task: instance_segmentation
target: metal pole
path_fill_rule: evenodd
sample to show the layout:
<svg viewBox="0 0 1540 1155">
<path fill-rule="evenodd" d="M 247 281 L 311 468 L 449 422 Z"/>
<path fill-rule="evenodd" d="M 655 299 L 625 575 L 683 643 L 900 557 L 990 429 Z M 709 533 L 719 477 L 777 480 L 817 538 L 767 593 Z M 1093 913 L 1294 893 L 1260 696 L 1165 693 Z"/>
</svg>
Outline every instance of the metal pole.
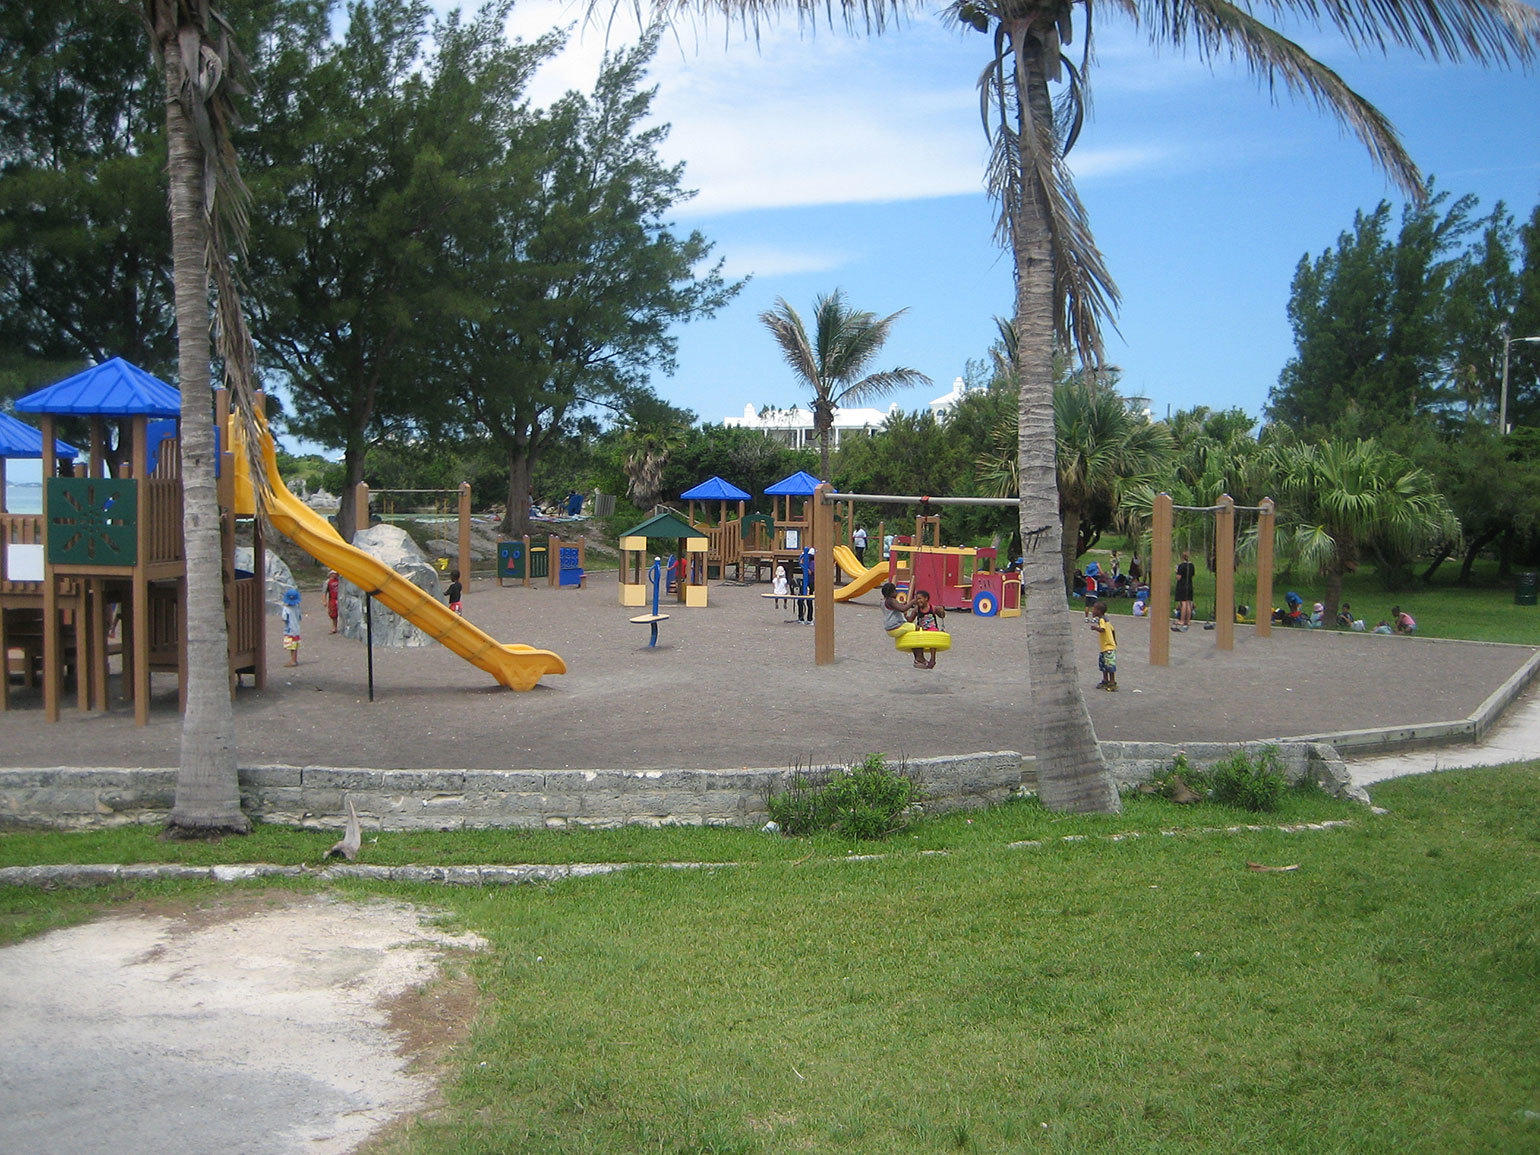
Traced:
<svg viewBox="0 0 1540 1155">
<path fill-rule="evenodd" d="M 1505 334 L 1504 341 L 1500 395 L 1499 424 L 1499 435 L 1504 437 L 1507 433 L 1506 411 L 1507 407 L 1510 350 L 1512 342 Z"/>
<path fill-rule="evenodd" d="M 919 504 L 967 506 L 992 506 L 999 507 L 1016 506 L 1020 504 L 1020 497 L 989 498 L 951 497 L 938 497 L 830 492 L 821 499 L 826 505 L 841 502 L 861 502 L 895 504 Z"/>
<path fill-rule="evenodd" d="M 368 700 L 372 703 L 374 699 L 374 672 L 372 648 L 372 607 L 373 593 L 365 593 L 366 646 L 368 678 Z"/>
</svg>

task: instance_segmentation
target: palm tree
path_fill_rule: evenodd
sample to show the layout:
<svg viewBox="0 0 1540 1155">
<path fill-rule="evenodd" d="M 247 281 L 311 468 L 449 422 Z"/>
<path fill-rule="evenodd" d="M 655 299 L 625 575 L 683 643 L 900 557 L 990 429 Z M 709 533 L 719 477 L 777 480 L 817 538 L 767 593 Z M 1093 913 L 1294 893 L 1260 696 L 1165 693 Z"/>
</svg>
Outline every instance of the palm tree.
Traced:
<svg viewBox="0 0 1540 1155">
<path fill-rule="evenodd" d="M 1173 443 L 1167 428 L 1144 420 L 1126 400 L 1106 385 L 1081 373 L 1055 386 L 1054 398 L 1056 482 L 1059 498 L 1063 590 L 1071 589 L 1072 566 L 1090 544 L 1080 539 L 1086 515 L 1097 508 L 1117 510 L 1127 489 L 1149 484 L 1170 466 Z M 979 462 L 984 483 L 995 496 L 1009 496 L 1019 492 L 1019 450 L 1016 444 L 1016 424 L 1014 419 L 995 430 L 989 452 Z"/>
<path fill-rule="evenodd" d="M 244 199 L 229 134 L 232 119 L 230 70 L 241 62 L 230 42 L 226 22 L 203 0 L 143 0 L 143 16 L 165 72 L 170 216 L 172 229 L 174 292 L 177 322 L 186 587 L 187 682 L 178 777 L 170 826 L 173 832 L 204 836 L 249 830 L 249 821 L 241 811 L 230 686 L 211 391 L 210 280 L 217 288 L 219 352 L 235 395 L 235 410 L 248 418 L 252 413 L 252 353 L 227 257 L 230 238 L 244 236 Z M 246 445 L 256 448 L 254 430 L 248 429 Z"/>
<path fill-rule="evenodd" d="M 1305 565 L 1320 572 L 1326 580 L 1325 619 L 1334 621 L 1341 594 L 1343 575 L 1356 569 L 1362 560 L 1373 559 L 1384 569 L 1394 569 L 1441 540 L 1460 538 L 1459 522 L 1427 472 L 1371 439 L 1281 444 L 1268 451 L 1278 480 L 1291 552 Z"/>
<path fill-rule="evenodd" d="M 838 407 L 874 399 L 897 389 L 931 384 L 927 375 L 906 367 L 862 375 L 885 343 L 893 322 L 907 310 L 901 310 L 884 318 L 850 308 L 840 290 L 815 298 L 813 310 L 814 329 L 811 340 L 800 314 L 782 298 L 759 318 L 770 330 L 796 376 L 811 390 L 814 431 L 820 442 L 821 477 L 830 477 L 830 433 Z"/>
<path fill-rule="evenodd" d="M 664 473 L 671 455 L 687 443 L 689 426 L 679 420 L 666 417 L 650 421 L 634 421 L 626 426 L 620 436 L 623 469 L 628 479 L 628 498 L 638 509 L 645 510 L 654 505 L 662 494 Z"/>
<path fill-rule="evenodd" d="M 1103 364 L 1101 326 L 1117 306 L 1118 294 L 1099 252 L 1065 160 L 1081 131 L 1088 100 L 1093 0 L 952 0 L 940 9 L 947 18 L 991 37 L 990 59 L 978 82 L 993 147 L 987 185 L 1001 202 L 999 234 L 1013 254 L 1017 278 L 1013 319 L 1019 392 L 1020 516 L 1024 541 L 1041 540 L 1026 556 L 1028 656 L 1033 690 L 1032 726 L 1041 800 L 1052 809 L 1116 811 L 1120 803 L 1085 707 L 1059 584 L 1063 566 L 1058 538 L 1045 531 L 1057 517 L 1052 361 L 1056 347 L 1071 347 L 1093 370 Z M 1414 200 L 1425 196 L 1421 177 L 1388 120 L 1328 67 L 1238 3 L 1220 0 L 1174 5 L 1157 0 L 1117 0 L 1112 9 L 1132 18 L 1156 48 L 1192 49 L 1203 61 L 1241 60 L 1267 89 L 1310 100 L 1359 138 L 1373 159 Z M 1267 10 L 1314 24 L 1326 20 L 1353 46 L 1380 51 L 1396 45 L 1430 58 L 1529 65 L 1540 49 L 1540 13 L 1516 0 L 1424 0 L 1341 0 L 1322 6 L 1311 0 L 1277 0 Z M 878 34 L 925 5 L 912 0 L 844 0 L 838 5 L 800 0 L 659 0 L 665 11 L 716 10 L 753 28 L 785 6 L 808 24 L 839 11 L 847 26 Z M 1081 57 L 1072 61 L 1063 51 L 1074 39 L 1077 8 L 1083 18 Z M 1061 85 L 1057 102 L 1049 85 Z"/>
</svg>

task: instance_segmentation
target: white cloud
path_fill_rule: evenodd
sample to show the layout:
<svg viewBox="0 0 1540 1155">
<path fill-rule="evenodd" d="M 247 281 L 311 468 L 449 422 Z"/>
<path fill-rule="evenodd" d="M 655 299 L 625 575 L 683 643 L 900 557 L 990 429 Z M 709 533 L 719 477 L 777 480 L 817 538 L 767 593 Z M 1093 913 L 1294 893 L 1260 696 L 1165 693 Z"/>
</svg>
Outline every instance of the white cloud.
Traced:
<svg viewBox="0 0 1540 1155">
<path fill-rule="evenodd" d="M 725 255 L 724 275 L 731 280 L 751 275 L 765 277 L 833 271 L 853 260 L 852 254 L 842 250 L 822 248 L 815 250 L 776 245 L 758 245 L 751 243 L 737 243 Z"/>
<path fill-rule="evenodd" d="M 874 39 L 821 29 L 805 35 L 789 20 L 747 39 L 740 28 L 725 37 L 720 20 L 683 26 L 665 35 L 650 73 L 658 88 L 654 114 L 672 127 L 663 151 L 667 159 L 686 162 L 685 185 L 699 192 L 685 210 L 692 217 L 765 209 L 905 201 L 980 193 L 988 154 L 975 83 L 990 54 L 986 37 L 959 34 L 928 15 Z M 555 27 L 574 27 L 568 48 L 541 70 L 531 89 L 532 101 L 544 106 L 571 89 L 590 90 L 606 47 L 633 43 L 638 32 L 634 11 L 627 9 L 591 22 L 583 0 L 531 0 L 516 7 L 509 33 L 530 41 Z M 1200 66 L 1168 59 L 1149 69 L 1149 50 L 1119 33 L 1098 38 L 1100 55 L 1134 86 L 1187 86 Z M 1122 177 L 1167 163 L 1173 150 L 1145 142 L 1133 147 L 1078 148 L 1072 159 L 1078 178 Z M 455 6 L 440 0 L 441 12 Z"/>
</svg>

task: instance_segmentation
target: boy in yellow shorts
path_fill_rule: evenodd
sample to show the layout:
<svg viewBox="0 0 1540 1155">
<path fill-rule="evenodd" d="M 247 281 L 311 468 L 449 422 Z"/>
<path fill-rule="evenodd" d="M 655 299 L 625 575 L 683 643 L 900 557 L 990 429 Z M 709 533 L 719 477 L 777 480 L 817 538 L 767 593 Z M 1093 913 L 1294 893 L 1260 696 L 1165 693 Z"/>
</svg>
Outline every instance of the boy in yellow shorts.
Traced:
<svg viewBox="0 0 1540 1155">
<path fill-rule="evenodd" d="M 1115 629 L 1106 615 L 1107 603 L 1103 600 L 1096 603 L 1092 610 L 1091 626 L 1099 633 L 1100 647 L 1098 665 L 1102 678 L 1099 688 L 1106 691 L 1116 692 L 1118 688 L 1116 678 L 1116 640 Z"/>
</svg>

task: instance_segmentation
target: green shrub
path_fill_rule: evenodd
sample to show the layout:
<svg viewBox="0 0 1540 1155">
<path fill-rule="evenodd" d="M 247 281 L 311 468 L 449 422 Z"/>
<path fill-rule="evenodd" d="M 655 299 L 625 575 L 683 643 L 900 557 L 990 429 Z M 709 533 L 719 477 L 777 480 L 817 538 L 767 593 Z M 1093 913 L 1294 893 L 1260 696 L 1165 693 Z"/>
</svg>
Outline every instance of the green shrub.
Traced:
<svg viewBox="0 0 1540 1155">
<path fill-rule="evenodd" d="M 1184 752 L 1178 752 L 1168 768 L 1152 777 L 1150 783 L 1156 793 L 1168 799 L 1172 793 L 1174 780 L 1178 778 L 1191 790 L 1201 795 L 1207 795 L 1211 786 L 1210 775 L 1191 763 Z"/>
<path fill-rule="evenodd" d="M 786 835 L 799 836 L 826 829 L 857 840 L 881 840 L 906 826 L 911 808 L 922 798 L 918 784 L 907 774 L 889 769 L 882 755 L 872 754 L 857 766 L 794 774 L 788 789 L 767 799 L 769 814 Z"/>
<path fill-rule="evenodd" d="M 1287 784 L 1286 778 L 1275 748 L 1264 749 L 1254 757 L 1244 750 L 1239 750 L 1210 768 L 1211 797 L 1221 804 L 1237 806 L 1255 812 L 1271 812 L 1278 808 Z"/>
</svg>

